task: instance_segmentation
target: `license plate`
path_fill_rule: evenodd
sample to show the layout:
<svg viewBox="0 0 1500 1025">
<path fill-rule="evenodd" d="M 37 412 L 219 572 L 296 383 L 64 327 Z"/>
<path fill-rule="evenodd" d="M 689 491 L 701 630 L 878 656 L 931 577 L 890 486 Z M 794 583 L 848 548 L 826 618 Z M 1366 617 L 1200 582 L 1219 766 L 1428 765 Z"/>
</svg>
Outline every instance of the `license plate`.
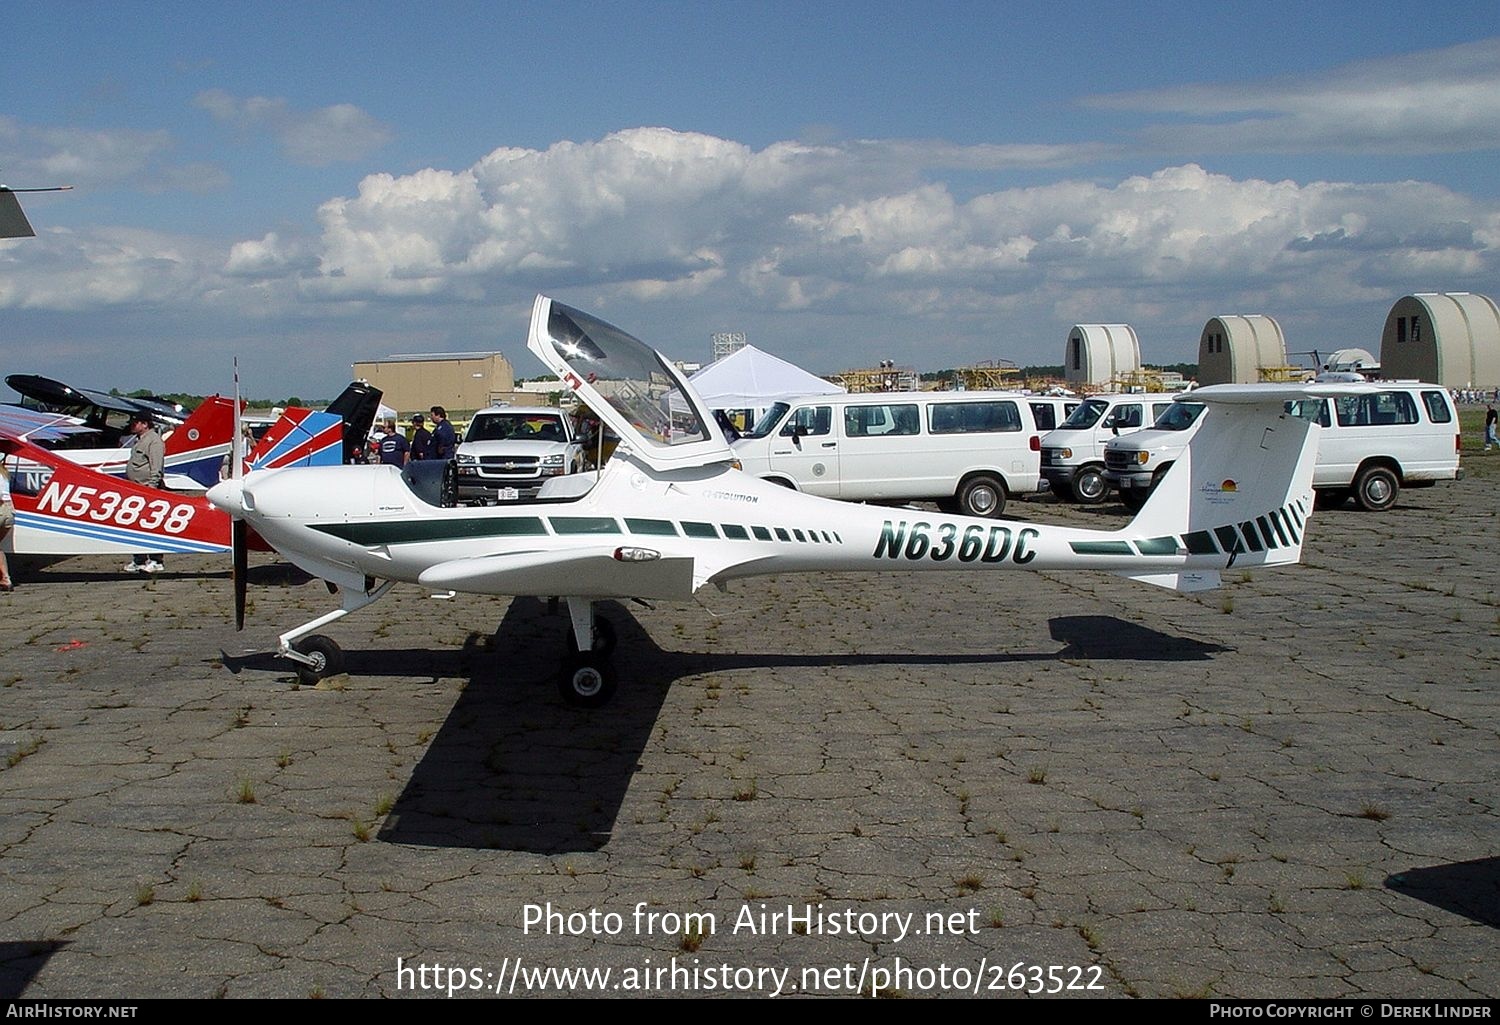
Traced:
<svg viewBox="0 0 1500 1025">
<path fill-rule="evenodd" d="M 511 487 L 499 488 L 497 495 L 498 500 L 503 501 L 515 501 L 519 499 L 520 495 L 518 489 Z"/>
</svg>

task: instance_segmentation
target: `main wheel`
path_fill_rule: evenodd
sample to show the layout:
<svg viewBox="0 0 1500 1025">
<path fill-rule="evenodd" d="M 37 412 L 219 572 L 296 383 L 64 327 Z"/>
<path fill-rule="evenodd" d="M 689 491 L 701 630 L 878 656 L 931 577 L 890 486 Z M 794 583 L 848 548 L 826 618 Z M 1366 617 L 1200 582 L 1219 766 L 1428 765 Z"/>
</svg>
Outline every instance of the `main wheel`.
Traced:
<svg viewBox="0 0 1500 1025">
<path fill-rule="evenodd" d="M 1003 513 L 1007 499 L 1005 484 L 995 477 L 987 474 L 980 474 L 966 480 L 960 487 L 955 497 L 960 511 L 965 515 L 990 518 L 998 517 Z"/>
<path fill-rule="evenodd" d="M 1396 504 L 1400 486 L 1396 474 L 1385 466 L 1371 466 L 1362 470 L 1356 479 L 1354 486 L 1354 496 L 1359 507 L 1367 511 L 1386 511 Z"/>
<path fill-rule="evenodd" d="M 1073 479 L 1071 487 L 1072 495 L 1078 503 L 1091 505 L 1101 503 L 1108 494 L 1108 485 L 1105 479 L 1102 468 L 1096 465 L 1089 465 L 1079 469 Z"/>
<path fill-rule="evenodd" d="M 616 633 L 611 621 L 597 615 L 594 620 L 592 653 L 606 658 L 612 654 L 616 647 L 617 641 Z M 577 636 L 570 623 L 567 640 L 570 653 L 578 653 Z"/>
<path fill-rule="evenodd" d="M 565 702 L 578 707 L 594 708 L 602 706 L 608 702 L 616 690 L 617 680 L 613 666 L 608 660 L 594 653 L 577 655 L 565 660 L 559 680 L 559 692 Z"/>
<path fill-rule="evenodd" d="M 327 677 L 338 674 L 344 670 L 345 659 L 342 650 L 336 642 L 324 635 L 313 635 L 302 639 L 293 644 L 293 648 L 300 653 L 306 655 L 313 660 L 313 664 L 296 663 L 296 671 L 301 683 L 312 685 Z"/>
</svg>

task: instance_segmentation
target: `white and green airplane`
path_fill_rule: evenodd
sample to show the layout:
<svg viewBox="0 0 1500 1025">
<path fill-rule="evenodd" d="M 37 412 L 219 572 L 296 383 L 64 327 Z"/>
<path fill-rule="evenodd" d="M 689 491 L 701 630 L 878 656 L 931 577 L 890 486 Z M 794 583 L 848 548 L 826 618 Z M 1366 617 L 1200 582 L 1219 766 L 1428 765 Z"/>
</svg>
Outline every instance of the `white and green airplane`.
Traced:
<svg viewBox="0 0 1500 1025">
<path fill-rule="evenodd" d="M 1225 385 L 1197 389 L 1192 396 L 1211 408 L 1203 427 L 1134 519 L 1120 530 L 1106 531 L 853 504 L 803 494 L 742 473 L 712 415 L 681 373 L 646 344 L 597 318 L 540 295 L 532 313 L 528 346 L 621 441 L 600 471 L 555 478 L 534 498 L 481 507 L 461 507 L 452 501 L 451 473 L 435 463 L 258 471 L 218 484 L 207 494 L 210 502 L 251 526 L 288 560 L 339 588 L 342 607 L 280 635 L 279 654 L 295 662 L 306 681 L 340 671 L 343 653 L 331 639 L 312 632 L 381 598 L 398 581 L 433 589 L 497 595 L 559 597 L 567 602 L 573 638 L 559 678 L 562 696 L 576 705 L 601 706 L 615 692 L 614 629 L 593 611 L 600 599 L 688 599 L 701 588 L 744 577 L 791 572 L 1100 570 L 1187 592 L 1217 586 L 1221 570 L 1297 563 L 1311 512 L 1316 431 L 1283 410 L 1286 400 L 1319 394 L 1316 385 Z M 666 400 L 674 391 L 687 401 L 685 415 Z"/>
</svg>

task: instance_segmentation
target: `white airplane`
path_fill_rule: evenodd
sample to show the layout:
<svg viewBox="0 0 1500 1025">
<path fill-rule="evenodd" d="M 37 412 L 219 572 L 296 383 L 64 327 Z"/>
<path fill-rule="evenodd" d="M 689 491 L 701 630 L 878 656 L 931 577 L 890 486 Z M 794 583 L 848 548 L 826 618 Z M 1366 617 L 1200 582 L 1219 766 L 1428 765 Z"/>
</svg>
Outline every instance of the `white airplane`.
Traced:
<svg viewBox="0 0 1500 1025">
<path fill-rule="evenodd" d="M 571 619 L 572 643 L 559 680 L 563 699 L 585 707 L 605 704 L 616 688 L 613 627 L 594 615 L 594 602 L 606 598 L 687 599 L 704 586 L 757 575 L 796 572 L 867 571 L 1103 570 L 1186 592 L 1216 586 L 1223 569 L 1297 563 L 1313 503 L 1311 480 L 1317 435 L 1307 422 L 1285 414 L 1284 401 L 1317 393 L 1313 385 L 1230 385 L 1199 388 L 1193 398 L 1211 405 L 1213 414 L 1134 520 L 1120 530 L 1104 531 L 843 503 L 791 491 L 740 472 L 714 418 L 682 374 L 643 342 L 583 312 L 539 295 L 531 319 L 528 346 L 621 440 L 603 470 L 553 479 L 535 498 L 487 507 L 456 507 L 450 477 L 439 479 L 443 463 L 260 471 L 216 485 L 206 496 L 214 505 L 247 522 L 288 560 L 341 589 L 343 606 L 279 636 L 279 654 L 295 662 L 307 682 L 341 670 L 343 653 L 331 639 L 311 632 L 378 600 L 397 582 L 469 593 L 563 597 Z M 669 413 L 668 394 L 686 398 L 688 413 Z"/>
</svg>

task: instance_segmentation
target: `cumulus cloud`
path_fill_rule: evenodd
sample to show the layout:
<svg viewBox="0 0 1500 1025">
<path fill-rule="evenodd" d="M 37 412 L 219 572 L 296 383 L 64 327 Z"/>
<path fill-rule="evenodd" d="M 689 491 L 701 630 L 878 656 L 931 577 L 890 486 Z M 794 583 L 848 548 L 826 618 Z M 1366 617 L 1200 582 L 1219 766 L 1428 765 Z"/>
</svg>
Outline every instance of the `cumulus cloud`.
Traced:
<svg viewBox="0 0 1500 1025">
<path fill-rule="evenodd" d="M 366 176 L 354 194 L 324 201 L 310 232 L 288 227 L 223 246 L 141 232 L 52 233 L 49 238 L 0 243 L 0 307 L 65 310 L 198 304 L 248 317 L 342 318 L 374 307 L 392 315 L 464 321 L 463 308 L 520 306 L 537 290 L 611 304 L 606 314 L 645 332 L 670 309 L 733 311 L 737 318 L 807 312 L 797 323 L 832 325 L 842 344 L 821 333 L 816 345 L 856 348 L 862 332 L 927 331 L 990 337 L 1000 324 L 1058 336 L 1077 321 L 1170 323 L 1194 335 L 1206 316 L 1224 312 L 1283 312 L 1364 302 L 1380 308 L 1410 290 L 1486 288 L 1500 267 L 1500 203 L 1413 181 L 1365 184 L 1236 178 L 1189 163 L 1111 180 L 1065 179 L 1042 185 L 959 193 L 908 142 L 778 143 L 759 149 L 710 135 L 641 128 L 540 149 L 500 147 L 468 167 Z M 957 146 L 934 156 L 943 167 L 965 164 Z"/>
<path fill-rule="evenodd" d="M 165 130 L 145 131 L 118 129 L 87 129 L 65 126 L 36 126 L 12 118 L 0 117 L 0 167 L 4 168 L 6 183 L 15 186 L 73 184 L 86 189 L 126 185 L 156 191 L 180 185 L 184 169 L 170 163 L 173 141 Z M 216 188 L 215 169 L 199 166 L 195 173 L 196 183 Z"/>
<path fill-rule="evenodd" d="M 1167 151 L 1339 152 L 1393 154 L 1472 152 L 1500 148 L 1500 37 L 1445 48 L 1352 63 L 1326 73 L 1217 85 L 1196 85 L 1094 97 L 1088 102 L 1095 107 L 1175 116 L 1173 125 L 1148 127 L 1141 133 L 1144 140 Z M 1177 115 L 1205 120 L 1179 124 Z"/>
<path fill-rule="evenodd" d="M 1493 268 L 1500 210 L 1425 182 L 1358 184 L 1237 179 L 1188 164 L 1108 183 L 1074 179 L 959 198 L 942 181 L 925 180 L 920 148 L 906 142 L 808 146 L 783 142 L 758 151 L 726 139 L 654 128 L 619 132 L 592 143 L 560 142 L 544 150 L 499 148 L 467 169 L 368 176 L 355 195 L 324 203 L 317 238 L 255 243 L 256 267 L 314 267 L 298 279 L 304 295 L 314 299 L 481 299 L 534 288 L 594 287 L 644 302 L 709 293 L 733 303 L 758 303 L 772 309 L 830 308 L 913 316 L 957 294 L 976 308 L 1081 288 L 1221 288 L 1235 295 L 1303 284 L 1318 273 L 1335 289 L 1380 279 L 1399 292 L 1442 272 L 1464 280 Z M 945 166 L 964 162 L 950 147 L 935 158 Z M 233 263 L 250 266 L 248 247 Z"/>
<path fill-rule="evenodd" d="M 86 232 L 54 227 L 32 239 L 0 244 L 0 308 L 30 309 L 71 312 L 123 307 L 162 306 L 193 302 L 203 297 L 217 259 L 214 247 L 200 240 L 139 229 L 101 228 Z"/>
<path fill-rule="evenodd" d="M 353 104 L 339 104 L 308 111 L 295 110 L 282 98 L 252 97 L 238 98 L 220 89 L 203 91 L 194 100 L 195 105 L 211 114 L 214 118 L 248 134 L 265 133 L 273 136 L 289 160 L 305 166 L 326 166 L 333 163 L 359 159 L 393 139 L 392 130 Z"/>
</svg>

